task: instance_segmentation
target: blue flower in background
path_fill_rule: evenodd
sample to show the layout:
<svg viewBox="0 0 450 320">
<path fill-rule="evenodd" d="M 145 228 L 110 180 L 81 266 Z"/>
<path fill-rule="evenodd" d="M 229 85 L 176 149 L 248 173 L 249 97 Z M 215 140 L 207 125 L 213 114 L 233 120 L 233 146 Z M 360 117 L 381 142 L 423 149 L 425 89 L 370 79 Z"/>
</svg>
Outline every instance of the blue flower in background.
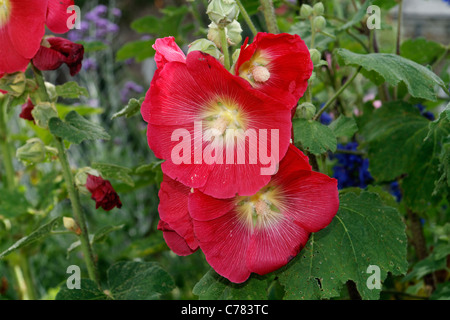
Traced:
<svg viewBox="0 0 450 320">
<path fill-rule="evenodd" d="M 321 115 L 319 120 L 322 124 L 327 125 L 329 125 L 333 120 L 333 116 L 326 112 L 323 112 Z M 324 103 L 320 105 L 321 110 L 323 108 L 325 104 Z"/>
<path fill-rule="evenodd" d="M 338 180 L 338 188 L 341 189 L 349 187 L 357 187 L 364 188 L 374 180 L 368 170 L 369 166 L 369 160 L 364 158 L 360 155 L 345 153 L 336 153 L 331 157 L 337 159 L 337 163 L 333 168 L 333 177 Z M 339 144 L 338 146 L 338 150 L 356 151 L 358 146 L 358 142 L 351 142 L 345 145 Z"/>
<path fill-rule="evenodd" d="M 418 104 L 414 106 L 417 108 L 418 108 L 422 116 L 423 116 L 431 121 L 434 121 L 435 119 L 435 118 L 434 114 L 426 110 L 425 106 L 421 105 L 423 104 Z"/>
<path fill-rule="evenodd" d="M 401 190 L 397 181 L 395 181 L 391 183 L 389 187 L 389 193 L 393 195 L 396 199 L 397 202 L 400 202 L 402 198 L 402 195 Z"/>
</svg>

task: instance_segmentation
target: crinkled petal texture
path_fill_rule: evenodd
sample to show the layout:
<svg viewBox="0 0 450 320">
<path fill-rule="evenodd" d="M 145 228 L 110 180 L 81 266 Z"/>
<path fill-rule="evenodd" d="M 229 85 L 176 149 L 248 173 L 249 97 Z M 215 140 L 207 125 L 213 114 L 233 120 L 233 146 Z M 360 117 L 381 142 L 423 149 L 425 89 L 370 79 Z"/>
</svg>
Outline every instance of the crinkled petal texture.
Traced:
<svg viewBox="0 0 450 320">
<path fill-rule="evenodd" d="M 52 32 L 60 34 L 68 32 L 70 30 L 67 25 L 69 18 L 72 23 L 75 17 L 76 12 L 68 10 L 69 7 L 74 5 L 74 0 L 48 0 L 48 4 L 46 25 Z"/>
<path fill-rule="evenodd" d="M 166 242 L 173 252 L 182 256 L 188 255 L 194 252 L 198 249 L 198 242 L 194 235 L 192 219 L 189 214 L 188 207 L 188 197 L 190 192 L 189 188 L 165 175 L 164 174 L 159 194 L 160 203 L 158 209 L 161 220 L 157 228 L 162 231 Z"/>
<path fill-rule="evenodd" d="M 175 41 L 175 39 L 172 35 L 171 37 L 160 38 L 156 40 L 154 45 L 152 47 L 156 50 L 154 58 L 158 69 L 163 68 L 166 63 L 174 61 L 183 62 L 183 64 L 186 60 L 186 57 L 184 53 L 178 46 Z"/>
<path fill-rule="evenodd" d="M 276 166 L 284 156 L 289 146 L 291 129 L 290 110 L 283 108 L 279 101 L 271 98 L 249 87 L 244 79 L 232 75 L 213 57 L 199 51 L 189 53 L 186 63 L 170 62 L 156 72 L 141 110 L 142 116 L 148 124 L 148 144 L 158 158 L 166 160 L 161 166 L 165 174 L 191 188 L 197 188 L 203 193 L 218 198 L 230 198 L 236 195 L 252 195 L 269 182 L 272 174 L 276 172 Z M 207 134 L 215 130 L 216 134 L 213 139 Z M 227 133 L 237 134 L 236 139 L 232 138 Z"/>
<path fill-rule="evenodd" d="M 235 72 L 238 75 L 249 81 L 252 86 L 271 96 L 280 99 L 286 107 L 290 109 L 296 106 L 298 101 L 303 95 L 307 88 L 308 80 L 312 76 L 313 64 L 307 46 L 299 36 L 284 33 L 280 34 L 258 33 L 251 44 L 247 46 L 247 42 L 245 42 L 241 49 L 240 55 L 236 63 Z M 261 70 L 267 70 L 265 77 Z"/>
<path fill-rule="evenodd" d="M 0 22 L 0 73 L 12 73 L 25 70 L 30 60 L 36 53 L 39 49 L 42 38 L 45 32 L 45 23 L 47 7 L 47 0 L 9 0 L 9 12 L 6 16 L 6 20 Z"/>
<path fill-rule="evenodd" d="M 262 275 L 273 271 L 287 264 L 305 245 L 311 232 L 316 232 L 326 227 L 331 221 L 337 212 L 339 205 L 337 181 L 323 174 L 312 171 L 307 158 L 297 149 L 291 145 L 285 157 L 281 162 L 279 170 L 267 186 L 251 197 L 237 197 L 229 199 L 216 199 L 196 190 L 189 197 L 189 211 L 193 219 L 195 234 L 209 264 L 221 275 L 236 283 L 244 282 L 252 272 Z"/>
</svg>

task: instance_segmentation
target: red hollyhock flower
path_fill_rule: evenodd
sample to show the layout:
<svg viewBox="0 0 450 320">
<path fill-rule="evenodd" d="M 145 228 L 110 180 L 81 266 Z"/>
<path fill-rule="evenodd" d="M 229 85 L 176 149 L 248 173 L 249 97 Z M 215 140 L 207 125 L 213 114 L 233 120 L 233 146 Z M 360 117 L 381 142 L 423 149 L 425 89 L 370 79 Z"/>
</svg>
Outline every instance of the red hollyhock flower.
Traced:
<svg viewBox="0 0 450 320">
<path fill-rule="evenodd" d="M 60 34 L 65 33 L 69 31 L 67 24 L 69 18 L 74 18 L 74 13 L 70 12 L 70 10 L 68 14 L 67 10 L 69 7 L 74 5 L 74 0 L 48 0 L 47 16 L 46 23 L 47 26 L 52 32 Z"/>
<path fill-rule="evenodd" d="M 208 262 L 218 273 L 236 283 L 244 282 L 252 272 L 263 275 L 273 271 L 287 264 L 305 246 L 310 234 L 326 227 L 334 217 L 339 207 L 337 181 L 323 174 L 312 171 L 307 157 L 292 145 L 281 163 L 278 173 L 273 176 L 269 184 L 252 196 L 240 196 L 229 199 L 216 199 L 196 190 L 189 197 L 189 211 L 193 220 L 195 235 Z"/>
<path fill-rule="evenodd" d="M 189 187 L 196 188 L 208 195 L 220 198 L 228 198 L 237 195 L 252 195 L 269 182 L 271 173 L 263 176 L 261 169 L 277 165 L 287 151 L 290 141 L 291 121 L 290 110 L 281 106 L 279 101 L 252 89 L 244 79 L 232 75 L 213 57 L 199 51 L 193 51 L 187 57 L 186 64 L 175 61 L 166 63 L 163 68 L 157 70 L 141 109 L 142 116 L 148 124 L 148 144 L 158 158 L 166 160 L 162 165 L 163 173 Z M 220 147 L 214 150 L 206 132 L 216 132 L 214 139 Z M 238 134 L 234 147 L 230 147 L 228 131 Z M 182 150 L 182 159 L 173 159 L 181 155 L 180 146 L 181 142 L 189 147 Z M 255 139 L 244 134 L 251 132 L 259 136 Z M 267 145 L 261 145 L 262 138 L 265 133 Z M 227 142 L 226 148 L 220 143 L 221 139 Z M 264 152 L 271 159 L 263 159 Z M 180 133 L 181 137 L 174 137 L 174 133 Z"/>
<path fill-rule="evenodd" d="M 188 209 L 188 194 L 191 192 L 189 188 L 174 180 L 165 175 L 164 174 L 159 194 L 160 203 L 158 209 L 161 220 L 157 229 L 163 231 L 163 235 L 166 242 L 173 252 L 181 256 L 185 256 L 194 253 L 198 248 L 198 242 L 194 235 L 193 228 L 193 224 Z"/>
<path fill-rule="evenodd" d="M 26 103 L 22 105 L 22 110 L 20 114 L 19 115 L 20 118 L 30 121 L 33 121 L 34 123 L 34 118 L 31 112 L 34 108 L 34 104 L 32 102 L 30 98 L 29 97 Z"/>
<path fill-rule="evenodd" d="M 69 67 L 71 76 L 76 75 L 80 70 L 82 66 L 82 62 L 84 55 L 84 49 L 83 45 L 74 43 L 66 39 L 58 37 L 49 37 L 43 40 L 43 43 L 33 60 L 33 64 L 40 70 L 54 70 L 60 67 L 64 62 Z"/>
<path fill-rule="evenodd" d="M 258 33 L 251 44 L 247 46 L 248 39 L 242 46 L 240 54 L 235 67 L 235 74 L 247 80 L 255 88 L 262 91 L 268 95 L 279 99 L 290 109 L 296 106 L 298 101 L 303 95 L 307 88 L 308 82 L 313 70 L 313 64 L 310 57 L 309 51 L 303 40 L 297 35 L 283 34 Z"/>
<path fill-rule="evenodd" d="M 156 50 L 154 58 L 158 69 L 163 68 L 166 63 L 174 61 L 183 62 L 183 64 L 186 60 L 186 57 L 184 53 L 178 46 L 175 41 L 175 39 L 172 35 L 171 37 L 160 38 L 156 40 L 154 45 L 152 47 Z"/>
<path fill-rule="evenodd" d="M 25 70 L 30 60 L 36 53 L 39 49 L 42 37 L 44 36 L 45 30 L 44 24 L 45 24 L 47 9 L 47 0 L 2 0 L 0 6 L 0 73 L 12 73 Z"/>
<path fill-rule="evenodd" d="M 86 188 L 88 189 L 92 196 L 91 198 L 96 201 L 96 209 L 102 207 L 106 211 L 111 211 L 114 207 L 121 208 L 122 206 L 119 196 L 113 188 L 111 184 L 108 180 L 104 180 L 103 178 L 88 174 L 86 184 Z"/>
</svg>

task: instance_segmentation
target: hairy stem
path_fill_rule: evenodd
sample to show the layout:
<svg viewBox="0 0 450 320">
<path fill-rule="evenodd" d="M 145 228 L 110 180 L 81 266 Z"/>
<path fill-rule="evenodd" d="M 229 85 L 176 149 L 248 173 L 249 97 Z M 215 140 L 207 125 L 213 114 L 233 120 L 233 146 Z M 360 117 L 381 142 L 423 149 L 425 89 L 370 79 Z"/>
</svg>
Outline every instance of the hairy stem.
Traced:
<svg viewBox="0 0 450 320">
<path fill-rule="evenodd" d="M 236 2 L 240 10 L 242 16 L 244 20 L 250 29 L 254 37 L 255 36 L 256 36 L 258 32 L 249 15 L 245 8 L 240 0 L 236 0 Z"/>
<path fill-rule="evenodd" d="M 3 165 L 5 173 L 4 186 L 9 190 L 13 190 L 15 187 L 15 171 L 13 165 L 13 157 L 12 155 L 8 137 L 7 123 L 6 119 L 7 115 L 7 111 L 9 99 L 5 96 L 0 102 L 0 148 L 2 155 Z"/>
<path fill-rule="evenodd" d="M 224 55 L 224 65 L 227 70 L 230 70 L 230 65 L 231 67 L 230 60 L 230 56 L 228 46 L 228 41 L 225 28 L 219 28 L 220 39 L 221 43 L 222 51 Z"/>
<path fill-rule="evenodd" d="M 361 69 L 361 67 L 360 66 L 357 70 L 349 80 L 330 98 L 326 103 L 323 108 L 322 107 L 316 115 L 315 115 L 313 119 L 315 120 L 319 119 L 323 112 L 325 112 L 339 96 L 352 82 L 356 77 L 359 73 Z"/>
<path fill-rule="evenodd" d="M 279 33 L 279 29 L 277 23 L 277 21 L 272 0 L 260 0 L 262 9 L 265 19 L 268 30 L 270 33 L 277 34 Z"/>
</svg>

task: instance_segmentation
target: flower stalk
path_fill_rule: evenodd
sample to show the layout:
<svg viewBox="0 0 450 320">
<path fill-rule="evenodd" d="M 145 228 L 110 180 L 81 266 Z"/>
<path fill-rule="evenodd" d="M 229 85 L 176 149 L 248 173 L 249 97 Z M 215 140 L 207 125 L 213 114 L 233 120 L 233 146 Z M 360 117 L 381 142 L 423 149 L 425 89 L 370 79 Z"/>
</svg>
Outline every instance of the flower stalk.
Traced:
<svg viewBox="0 0 450 320">
<path fill-rule="evenodd" d="M 273 2 L 272 0 L 260 0 L 262 9 L 264 15 L 268 30 L 270 33 L 277 34 L 279 33 L 279 30 L 275 13 Z"/>
<path fill-rule="evenodd" d="M 244 20 L 250 29 L 254 37 L 255 36 L 256 36 L 258 32 L 249 15 L 245 8 L 240 0 L 236 0 L 236 2 L 238 6 Z"/>
</svg>

